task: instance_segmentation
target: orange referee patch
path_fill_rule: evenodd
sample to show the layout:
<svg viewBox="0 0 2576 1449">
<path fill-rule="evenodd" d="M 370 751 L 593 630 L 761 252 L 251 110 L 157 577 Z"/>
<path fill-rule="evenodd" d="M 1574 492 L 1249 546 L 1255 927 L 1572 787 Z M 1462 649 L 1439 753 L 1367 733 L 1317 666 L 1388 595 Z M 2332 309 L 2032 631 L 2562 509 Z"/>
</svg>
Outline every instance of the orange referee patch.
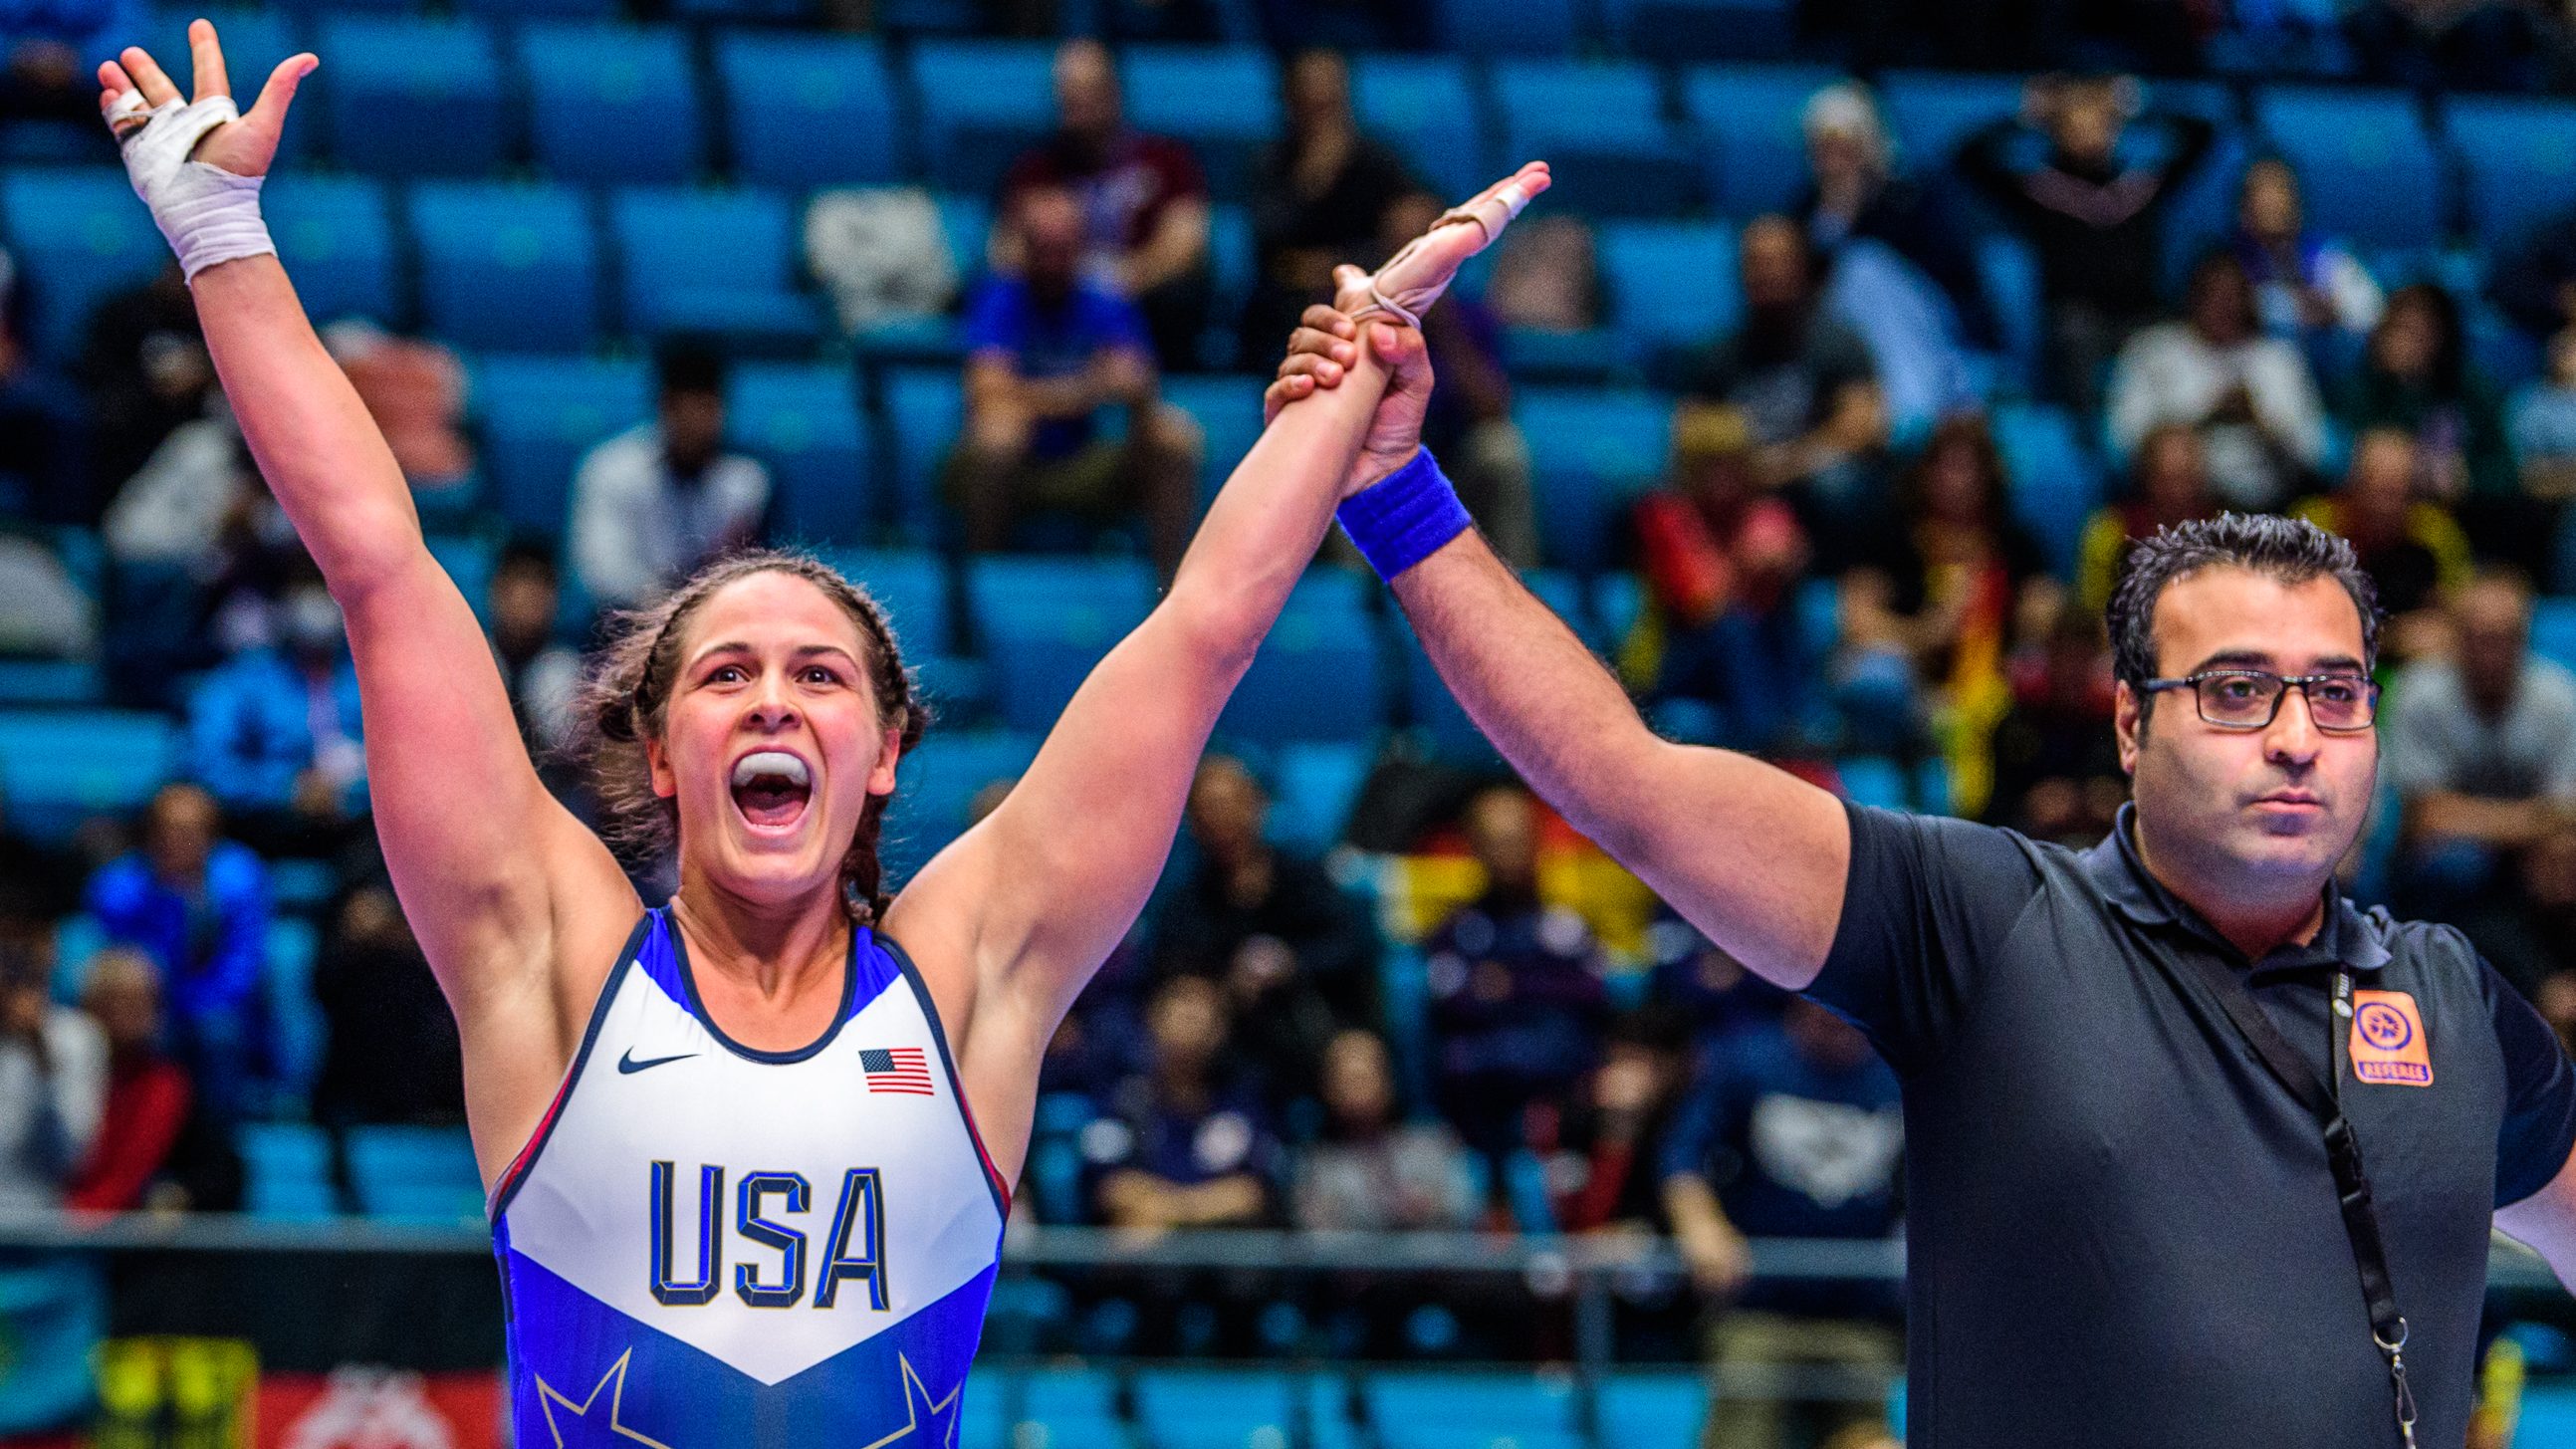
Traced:
<svg viewBox="0 0 2576 1449">
<path fill-rule="evenodd" d="M 2429 1048 L 2416 1002 L 2408 993 L 2376 990 L 2355 990 L 2349 1049 L 2355 1078 L 2363 1083 L 2431 1086 L 2433 1079 Z"/>
</svg>

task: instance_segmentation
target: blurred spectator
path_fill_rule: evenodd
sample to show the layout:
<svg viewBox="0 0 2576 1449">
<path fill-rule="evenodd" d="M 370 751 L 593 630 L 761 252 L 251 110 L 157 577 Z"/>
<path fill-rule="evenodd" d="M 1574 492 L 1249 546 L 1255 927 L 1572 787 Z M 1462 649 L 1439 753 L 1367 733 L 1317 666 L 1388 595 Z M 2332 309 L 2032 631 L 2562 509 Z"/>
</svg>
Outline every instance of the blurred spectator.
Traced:
<svg viewBox="0 0 2576 1449">
<path fill-rule="evenodd" d="M 1283 1170 L 1281 1149 L 1256 1096 L 1221 1078 L 1219 1062 L 1227 1043 L 1228 1019 L 1223 998 L 1214 983 L 1183 975 L 1160 986 L 1149 1005 L 1146 1019 L 1155 1057 L 1148 1073 L 1121 1084 L 1111 1116 L 1093 1122 L 1082 1134 L 1083 1155 L 1097 1174 L 1095 1199 L 1102 1221 L 1115 1228 L 1144 1229 L 1257 1225 L 1271 1214 L 1273 1189 Z"/>
<path fill-rule="evenodd" d="M 1665 1139 L 1690 1067 L 1688 1020 L 1679 1014 L 1649 1009 L 1631 1014 L 1610 1026 L 1601 1062 L 1569 1117 L 1564 1138 L 1550 1162 L 1557 1225 L 1566 1232 L 1660 1232 L 1666 1223 L 1658 1150 Z"/>
<path fill-rule="evenodd" d="M 1886 1239 L 1899 1227 L 1898 1175 L 1902 1138 L 1899 1082 L 1857 1029 L 1812 1000 L 1796 999 L 1779 1025 L 1750 1027 L 1707 1061 L 1689 1090 L 1662 1154 L 1663 1190 L 1677 1245 L 1699 1288 L 1721 1308 L 1708 1339 L 1708 1358 L 1719 1375 L 1739 1365 L 1825 1365 L 1894 1377 L 1903 1364 L 1903 1335 L 1893 1320 L 1895 1298 L 1883 1282 L 1754 1282 L 1747 1238 Z M 1791 1406 L 1775 1397 L 1741 1391 L 1721 1380 L 1703 1443 L 1715 1449 L 1771 1449 L 1783 1443 Z M 1821 1417 L 1809 1442 L 1861 1419 L 1884 1420 L 1883 1406 L 1862 1402 L 1800 1406 Z"/>
<path fill-rule="evenodd" d="M 1242 322 L 1241 359 L 1260 365 L 1283 346 L 1306 305 L 1333 300 L 1332 267 L 1345 263 L 1372 268 L 1386 257 L 1379 252 L 1386 210 L 1416 189 L 1405 163 L 1387 146 L 1361 134 L 1352 109 L 1347 61 L 1334 51 L 1303 52 L 1292 61 L 1283 80 L 1287 134 L 1264 152 L 1256 174 L 1252 209 L 1258 276 Z"/>
<path fill-rule="evenodd" d="M 1975 338 L 1990 343 L 1994 338 L 1971 242 L 1937 192 L 1919 180 L 1895 173 L 1881 116 L 1869 89 L 1857 82 L 1841 82 L 1821 88 L 1807 101 L 1802 120 L 1812 180 L 1791 211 L 1818 253 L 1830 257 L 1851 240 L 1872 239 L 1893 249 L 1939 286 Z"/>
<path fill-rule="evenodd" d="M 694 342 L 667 343 L 657 357 L 658 416 L 590 449 L 573 480 L 568 550 L 576 578 L 590 602 L 603 607 L 633 608 L 646 605 L 705 558 L 759 539 L 772 493 L 767 469 L 752 458 L 726 451 L 726 366 L 720 354 Z"/>
<path fill-rule="evenodd" d="M 1314 46 L 1328 46 L 1342 50 L 1417 50 L 1432 44 L 1432 7 L 1419 0 L 1257 0 L 1264 32 L 1270 47 L 1283 53 Z"/>
<path fill-rule="evenodd" d="M 2576 675 L 2529 652 L 2530 594 L 2516 578 L 2487 573 L 2454 594 L 2446 610 L 2452 646 L 2448 657 L 2421 658 L 2396 676 L 2383 729 L 2387 772 L 2402 807 L 2402 862 L 2397 877 L 2419 912 L 2440 915 L 2456 908 L 2494 875 L 2499 853 L 2525 848 L 2560 828 L 2576 824 Z"/>
<path fill-rule="evenodd" d="M 2521 489 L 2527 496 L 2563 506 L 2576 496 L 2576 327 L 2570 327 L 2550 339 L 2547 373 L 2519 392 L 2511 402 L 2509 430 L 2513 452 L 2519 463 Z M 2567 561 L 2574 557 L 2563 535 L 2557 544 L 2557 560 L 2552 576 L 2554 592 L 2576 592 L 2563 573 Z"/>
<path fill-rule="evenodd" d="M 91 1147 L 99 1127 L 107 1081 L 107 1045 L 96 1023 L 77 1010 L 52 1004 L 48 997 L 49 962 L 40 954 L 12 949 L 0 952 L 0 1211 L 32 1211 L 58 1207 L 76 1166 Z"/>
<path fill-rule="evenodd" d="M 2122 501 L 2103 506 L 2089 520 L 2080 544 L 2075 596 L 2083 607 L 2098 614 L 2105 609 L 2132 547 L 2161 528 L 2217 514 L 2220 505 L 2210 489 L 2199 431 L 2189 422 L 2170 421 L 2149 427 L 2133 449 L 2131 494 Z"/>
<path fill-rule="evenodd" d="M 1167 576 L 1176 568 L 1196 510 L 1197 428 L 1184 412 L 1159 400 L 1158 378 L 1135 305 L 1083 277 L 1079 269 L 1082 220 L 1075 194 L 1057 186 L 1032 186 L 1015 193 L 1011 223 L 1024 262 L 1020 274 L 988 276 L 971 299 L 966 327 L 966 431 L 950 463 L 949 486 L 964 515 L 966 548 L 985 553 L 1006 547 L 1016 521 L 1032 510 L 1070 511 L 1102 525 L 1143 517 L 1155 563 Z M 1113 407 L 1127 411 L 1127 437 L 1122 441 L 1102 435 L 1102 415 Z"/>
<path fill-rule="evenodd" d="M 2576 982 L 2576 821 L 2562 820 L 2516 852 L 2508 878 L 2484 893 L 2461 914 L 2458 923 L 2481 954 L 2536 1006 L 2556 989 L 2551 983 Z"/>
<path fill-rule="evenodd" d="M 457 512 L 468 504 L 475 454 L 463 431 L 466 378 L 456 355 L 440 343 L 395 336 L 370 323 L 353 319 L 333 323 L 324 330 L 324 341 L 364 403 L 423 508 Z"/>
<path fill-rule="evenodd" d="M 2576 209 L 2550 216 L 2508 247 L 2500 237 L 2490 242 L 2498 248 L 2489 268 L 2488 292 L 2500 309 L 2536 342 L 2544 342 L 2576 322 Z"/>
<path fill-rule="evenodd" d="M 1420 329 L 1438 381 L 1429 401 L 1422 437 L 1454 482 L 1466 507 L 1499 557 L 1519 568 L 1534 568 L 1540 563 L 1532 487 L 1532 468 L 1526 439 L 1511 414 L 1514 387 L 1503 365 L 1501 321 L 1482 299 L 1454 290 L 1424 316 Z M 1385 258 L 1430 229 L 1444 210 L 1436 195 L 1413 189 L 1389 203 L 1381 215 L 1376 250 Z M 1333 547 L 1357 560 L 1344 535 L 1335 530 Z"/>
<path fill-rule="evenodd" d="M 1385 1043 L 1371 1032 L 1354 1029 L 1337 1034 L 1322 1053 L 1321 1082 L 1326 1115 L 1322 1138 L 1299 1154 L 1291 1196 L 1294 1226 L 1311 1231 L 1380 1231 L 1463 1230 L 1474 1226 L 1483 1205 L 1472 1161 L 1455 1134 L 1442 1123 L 1402 1121 L 1392 1066 Z"/>
<path fill-rule="evenodd" d="M 52 122 L 67 131 L 78 130 L 85 140 L 98 130 L 96 68 L 145 33 L 148 13 L 139 0 L 0 0 L 0 126 L 15 122 Z"/>
<path fill-rule="evenodd" d="M 1855 747 L 1869 753 L 1903 756 L 1918 752 L 1935 704 L 1947 721 L 1953 806 L 1969 814 L 1983 808 L 1989 779 L 1988 735 L 2009 706 L 2002 668 L 2024 594 L 2045 579 L 2038 548 L 2011 514 L 2001 458 L 1983 419 L 1964 415 L 1937 428 L 1918 460 L 1898 479 L 1891 519 L 1862 540 L 1840 582 L 1842 637 L 1837 692 Z"/>
<path fill-rule="evenodd" d="M 1581 218 L 1562 214 L 1541 214 L 1511 228 L 1500 245 L 1484 300 L 1507 326 L 1545 332 L 1582 332 L 1602 325 L 1604 300 L 1595 239 L 1591 226 Z"/>
<path fill-rule="evenodd" d="M 560 589 L 553 554 L 542 545 L 520 542 L 504 548 L 488 585 L 487 606 L 492 648 L 522 736 L 539 760 L 566 747 L 571 739 L 573 700 L 583 667 L 578 652 L 559 642 Z"/>
<path fill-rule="evenodd" d="M 2183 113 L 2141 115 L 2141 91 L 2134 78 L 2047 76 L 2028 83 L 2020 116 L 2000 119 L 1966 140 L 1956 160 L 1961 172 L 1991 198 L 2036 252 L 2045 304 L 2048 362 L 2044 370 L 2064 400 L 2089 413 L 2098 405 L 2103 370 L 2135 328 L 2147 324 L 2156 310 L 2154 287 L 2164 214 L 2209 151 L 2215 132 L 2209 122 Z M 2025 137 L 2033 131 L 2045 136 L 2046 155 L 2036 167 L 2024 163 Z M 2148 145 L 2124 144 L 2133 126 L 2152 131 Z"/>
<path fill-rule="evenodd" d="M 86 327 L 83 353 L 75 368 L 75 379 L 90 400 L 93 431 L 89 453 L 94 492 L 85 517 L 93 517 L 179 425 L 204 416 L 215 377 L 191 296 L 175 260 L 142 286 L 110 295 L 93 313 Z"/>
<path fill-rule="evenodd" d="M 2242 510 L 2276 509 L 2296 495 L 2303 475 L 2321 463 L 2326 447 L 2325 413 L 2305 358 L 2295 345 L 2260 331 L 2255 294 L 2242 264 L 2229 252 L 2205 256 L 2192 271 L 2184 317 L 2139 331 L 2118 356 L 2108 399 L 2109 436 L 2120 452 L 2131 453 L 2154 425 L 2172 422 L 2191 424 L 2203 433 L 2208 478 L 2221 501 Z"/>
<path fill-rule="evenodd" d="M 1137 132 L 1124 121 L 1120 79 L 1109 51 L 1096 40 L 1076 39 L 1062 45 L 1054 65 L 1059 128 L 1052 138 L 1014 161 L 1003 183 L 1000 212 L 1017 216 L 1028 191 L 1059 188 L 1072 191 L 1079 213 L 1079 265 L 1091 283 L 1131 300 L 1142 314 L 1154 353 L 1164 365 L 1181 370 L 1195 366 L 1212 298 L 1207 187 L 1199 162 L 1181 141 Z M 1018 270 L 1025 237 L 1007 229 L 996 229 L 994 255 L 998 270 Z"/>
<path fill-rule="evenodd" d="M 99 642 L 98 603 L 81 583 L 74 579 L 50 530 L 19 522 L 0 504 L 0 656 L 82 660 L 95 658 Z"/>
<path fill-rule="evenodd" d="M 141 849 L 103 866 L 88 883 L 87 906 L 109 941 L 134 946 L 159 968 L 172 1008 L 169 1037 L 174 1057 L 188 1073 L 206 1110 L 219 1122 L 236 1121 L 251 1103 L 255 1082 L 270 1076 L 271 1040 L 263 988 L 263 965 L 270 908 L 267 868 L 249 847 L 220 837 L 217 804 L 202 788 L 185 784 L 167 786 L 154 797 L 143 820 Z"/>
<path fill-rule="evenodd" d="M 13 257 L 0 248 L 0 511 L 43 524 L 77 524 L 95 521 L 95 507 L 83 452 L 84 407 L 78 393 L 37 365 L 25 348 L 23 294 Z"/>
<path fill-rule="evenodd" d="M 2263 327 L 2274 336 L 2299 342 L 2314 368 L 2327 375 L 2339 374 L 2359 342 L 2377 326 L 2385 303 L 2381 288 L 2344 243 L 2307 230 L 2297 175 L 2286 160 L 2268 156 L 2251 163 L 2240 181 L 2234 254 L 2256 288 L 2257 308 Z"/>
<path fill-rule="evenodd" d="M 2547 522 L 2519 494 L 2505 430 L 2501 397 L 2470 359 L 2458 303 L 2440 287 L 2421 283 L 2394 292 L 2338 410 L 2344 422 L 2357 430 L 2393 428 L 2414 436 L 2421 494 L 2452 506 L 2473 542 L 2488 556 L 2506 559 L 2535 574 L 2546 567 Z"/>
<path fill-rule="evenodd" d="M 1597 1063 L 1600 1031 L 1608 1016 L 1600 951 L 1587 924 L 1572 911 L 1542 903 L 1537 888 L 1538 821 L 1535 802 L 1523 787 L 1489 787 L 1470 800 L 1464 820 L 1468 843 L 1486 878 L 1484 891 L 1431 932 L 1423 943 L 1430 997 L 1427 1015 L 1434 1089 L 1442 1112 L 1475 1150 L 1494 1162 L 1546 1132 L 1532 1133 L 1529 1118 L 1561 1118 L 1574 1090 Z"/>
<path fill-rule="evenodd" d="M 1815 681 L 1794 591 L 1810 556 L 1804 532 L 1789 506 L 1759 486 L 1751 431 L 1741 411 L 1725 405 L 1685 402 L 1675 411 L 1670 472 L 1666 486 L 1640 499 L 1632 510 L 1648 604 L 1622 658 L 1647 701 L 1688 700 L 1718 711 L 1713 742 L 1748 751 L 1777 748 L 1799 725 Z"/>
<path fill-rule="evenodd" d="M 328 1028 L 327 1044 L 312 1099 L 315 1119 L 328 1126 L 385 1123 L 450 1124 L 464 1120 L 460 1046 L 454 1019 L 389 887 L 373 883 L 350 892 L 339 905 L 316 965 L 311 989 Z"/>
<path fill-rule="evenodd" d="M 22 935 L 50 935 L 55 922 L 79 908 L 83 874 L 73 854 L 27 832 L 7 808 L 5 797 L 0 797 L 0 946 Z"/>
<path fill-rule="evenodd" d="M 2440 622 L 2431 612 L 2443 591 L 2467 584 L 2473 567 L 2468 539 L 2448 511 L 2419 495 L 2416 440 L 2400 430 L 2381 428 L 2364 432 L 2355 441 L 2346 480 L 2336 494 L 2304 500 L 2292 512 L 2348 539 L 2376 587 L 2379 606 L 2388 621 L 2381 652 L 2391 662 L 2412 658 L 2439 641 Z"/>
<path fill-rule="evenodd" d="M 1751 1020 L 1776 1016 L 1787 995 L 1750 972 L 1670 908 L 1659 901 L 1656 914 L 1647 929 L 1645 939 L 1649 964 L 1648 1002 L 1688 1021 L 1698 1053 L 1718 1048 L 1725 1037 Z"/>
<path fill-rule="evenodd" d="M 2343 26 L 2364 79 L 2439 90 L 2520 91 L 2538 89 L 2547 73 L 2544 16 L 2565 20 L 2549 6 L 2514 0 L 2359 0 L 2346 17 Z"/>
<path fill-rule="evenodd" d="M 234 816 L 235 829 L 266 853 L 313 857 L 333 854 L 364 805 L 365 761 L 357 677 L 338 604 L 317 579 L 291 588 L 277 611 L 279 645 L 244 648 L 198 683 L 188 703 L 190 745 L 194 774 Z"/>
<path fill-rule="evenodd" d="M 1197 859 L 1194 871 L 1172 888 L 1155 932 L 1154 965 L 1159 977 L 1186 973 L 1216 982 L 1229 998 L 1236 1050 L 1259 1072 L 1273 1099 L 1282 1102 L 1311 1091 L 1322 1050 L 1338 1027 L 1375 1025 L 1377 940 L 1365 909 L 1336 885 L 1318 861 L 1281 850 L 1264 839 L 1269 800 L 1248 770 L 1234 758 L 1216 755 L 1201 764 L 1189 795 L 1186 821 Z"/>
<path fill-rule="evenodd" d="M 107 1078 L 100 1129 L 65 1193 L 66 1208 L 110 1213 L 137 1209 L 227 1211 L 238 1209 L 242 1194 L 242 1164 L 221 1130 L 199 1111 L 188 1076 L 160 1047 L 165 1030 L 159 973 L 146 955 L 127 947 L 102 950 L 90 965 L 82 1005 L 102 1030 L 107 1054 Z"/>
<path fill-rule="evenodd" d="M 2101 610 L 2070 598 L 2058 612 L 2043 644 L 2012 663 L 2013 703 L 1994 735 L 1995 784 L 1986 819 L 2039 840 L 2087 846 L 2106 835 L 2128 789 L 2113 730 L 2113 666 Z"/>
<path fill-rule="evenodd" d="M 1787 218 L 1774 215 L 1748 222 L 1739 241 L 1739 268 L 1744 307 L 1743 322 L 1733 334 L 1716 340 L 1692 363 L 1685 389 L 1691 396 L 1730 404 L 1742 411 L 1761 450 L 1765 486 L 1801 485 L 1817 496 L 1817 509 L 1848 520 L 1866 504 L 1876 461 L 1888 442 L 1887 417 L 1871 353 L 1859 334 L 1820 303 L 1814 256 L 1803 233 Z"/>
</svg>

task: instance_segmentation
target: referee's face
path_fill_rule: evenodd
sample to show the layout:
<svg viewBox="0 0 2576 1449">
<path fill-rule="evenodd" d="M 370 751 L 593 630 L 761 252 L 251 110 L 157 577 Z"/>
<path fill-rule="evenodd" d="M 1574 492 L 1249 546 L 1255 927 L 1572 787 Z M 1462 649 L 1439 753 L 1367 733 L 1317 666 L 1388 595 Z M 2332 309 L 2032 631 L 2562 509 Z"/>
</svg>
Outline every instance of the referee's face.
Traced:
<svg viewBox="0 0 2576 1449">
<path fill-rule="evenodd" d="M 2123 683 L 2115 718 L 2123 764 L 2132 773 L 2139 835 L 2152 865 L 2183 893 L 2236 890 L 2288 900 L 2319 889 L 2359 834 L 2372 792 L 2378 756 L 2375 732 L 2330 733 L 2316 728 L 2304 691 L 2288 689 L 2268 727 L 2235 730 L 2206 722 L 2190 688 L 2159 692 L 2148 705 Z M 2214 669 L 2262 670 L 2285 676 L 2365 672 L 2360 614 L 2339 582 L 2324 575 L 2292 586 L 2242 567 L 2202 569 L 2167 586 L 2152 613 L 2159 677 L 2179 678 Z"/>
</svg>

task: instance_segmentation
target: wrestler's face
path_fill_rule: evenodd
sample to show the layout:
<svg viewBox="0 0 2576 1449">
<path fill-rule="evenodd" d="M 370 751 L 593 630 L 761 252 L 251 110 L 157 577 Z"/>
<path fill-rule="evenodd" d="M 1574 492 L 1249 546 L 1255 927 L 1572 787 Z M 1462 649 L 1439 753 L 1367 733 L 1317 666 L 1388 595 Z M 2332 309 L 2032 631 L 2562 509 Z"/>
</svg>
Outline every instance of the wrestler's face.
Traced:
<svg viewBox="0 0 2576 1449">
<path fill-rule="evenodd" d="M 832 889 L 869 797 L 893 790 L 901 730 L 884 724 L 866 666 L 871 645 L 856 622 L 813 582 L 771 570 L 736 579 L 708 596 L 687 622 L 660 738 L 647 744 L 654 790 L 677 806 L 683 876 L 696 871 L 721 890 L 764 905 L 783 905 L 817 889 Z"/>
<path fill-rule="evenodd" d="M 2120 686 L 2116 722 L 2123 765 L 2132 772 L 2139 830 L 2153 857 L 2173 860 L 2203 882 L 2275 883 L 2282 891 L 2321 886 L 2358 835 L 2371 799 L 2378 754 L 2376 732 L 2330 733 L 2316 728 L 2303 690 L 2287 691 L 2269 727 L 2231 730 L 2203 721 L 2190 689 L 2159 692 L 2149 713 L 2125 680 Z M 2214 668 L 2251 668 L 2287 675 L 2366 672 L 2360 611 L 2340 583 L 2326 575 L 2291 585 L 2247 569 L 2222 565 L 2205 568 L 2167 585 L 2152 614 L 2159 677 L 2179 677 Z"/>
</svg>

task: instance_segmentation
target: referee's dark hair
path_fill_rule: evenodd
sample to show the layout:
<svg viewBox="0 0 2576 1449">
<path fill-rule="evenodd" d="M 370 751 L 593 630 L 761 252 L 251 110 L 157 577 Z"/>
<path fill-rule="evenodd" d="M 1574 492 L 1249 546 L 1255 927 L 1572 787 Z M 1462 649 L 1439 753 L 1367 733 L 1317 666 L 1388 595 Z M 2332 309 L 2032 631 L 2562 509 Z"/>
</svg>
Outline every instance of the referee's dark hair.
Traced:
<svg viewBox="0 0 2576 1449">
<path fill-rule="evenodd" d="M 2151 623 L 2155 604 L 2168 585 L 2210 566 L 2233 566 L 2256 572 L 2288 586 L 2331 575 L 2353 600 L 2361 618 L 2364 668 L 2375 669 L 2380 620 L 2374 584 L 2346 539 L 2305 520 L 2230 512 L 2160 528 L 2132 548 L 2107 606 L 2106 623 L 2114 650 L 2115 674 L 2138 695 L 2142 722 L 2151 711 L 2153 696 L 2143 686 L 2159 672 Z"/>
</svg>

